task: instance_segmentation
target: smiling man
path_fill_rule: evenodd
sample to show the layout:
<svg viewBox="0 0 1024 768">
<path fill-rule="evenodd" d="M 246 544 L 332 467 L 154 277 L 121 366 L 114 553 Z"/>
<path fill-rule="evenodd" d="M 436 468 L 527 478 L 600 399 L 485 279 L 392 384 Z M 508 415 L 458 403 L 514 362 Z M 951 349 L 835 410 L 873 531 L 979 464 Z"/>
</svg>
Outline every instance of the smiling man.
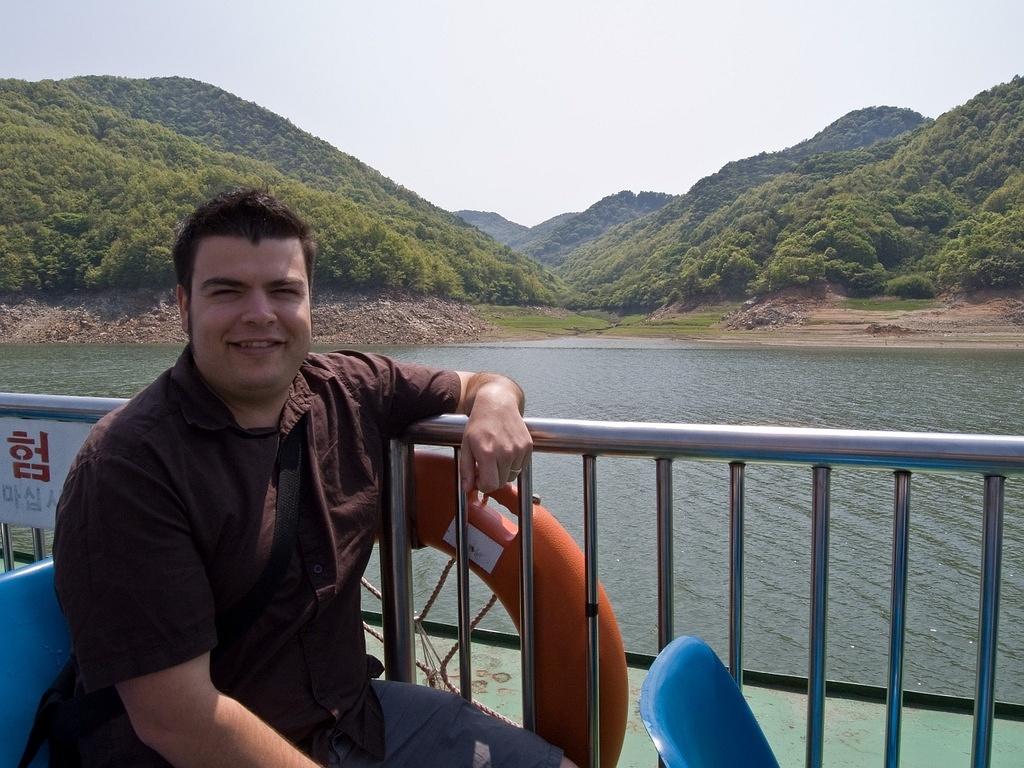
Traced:
<svg viewBox="0 0 1024 768">
<path fill-rule="evenodd" d="M 514 479 L 532 447 L 522 416 L 523 394 L 515 383 L 500 375 L 440 370 L 354 352 L 311 354 L 310 282 L 316 249 L 308 226 L 274 197 L 252 190 L 222 196 L 197 209 L 182 225 L 174 249 L 178 304 L 189 343 L 173 368 L 95 427 L 70 471 L 58 510 L 54 547 L 58 595 L 71 629 L 80 693 L 114 688 L 125 711 L 81 736 L 78 744 L 84 766 L 435 766 L 512 767 L 571 765 L 558 750 L 528 732 L 501 724 L 454 696 L 418 686 L 379 681 L 380 663 L 366 655 L 359 608 L 359 583 L 379 524 L 384 450 L 412 421 L 453 410 L 469 415 L 462 448 L 463 474 L 482 492 Z M 302 455 L 295 536 L 276 577 L 267 581 L 268 563 L 284 550 L 273 544 L 287 493 L 283 457 L 296 444 Z M 270 583 L 259 610 L 239 625 L 239 606 L 252 602 L 255 584 Z"/>
<path fill-rule="evenodd" d="M 309 350 L 312 336 L 309 291 L 302 245 L 298 238 L 261 239 L 257 244 L 238 236 L 216 235 L 202 238 L 197 245 L 189 283 L 191 291 L 179 283 L 176 290 L 183 328 L 190 337 L 192 357 L 205 383 L 229 406 L 238 424 L 245 428 L 275 425 L 294 378 Z"/>
</svg>

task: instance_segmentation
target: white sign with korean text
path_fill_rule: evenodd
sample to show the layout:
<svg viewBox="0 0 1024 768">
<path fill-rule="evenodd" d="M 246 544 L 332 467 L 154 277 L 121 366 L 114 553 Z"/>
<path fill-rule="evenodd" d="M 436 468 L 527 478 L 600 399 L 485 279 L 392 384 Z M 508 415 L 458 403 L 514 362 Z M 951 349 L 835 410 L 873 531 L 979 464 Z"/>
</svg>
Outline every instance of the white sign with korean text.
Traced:
<svg viewBox="0 0 1024 768">
<path fill-rule="evenodd" d="M 90 423 L 66 422 L 38 419 L 4 418 L 0 419 L 0 515 L 0 521 L 26 527 L 53 528 L 56 506 L 71 463 L 92 427 Z"/>
</svg>

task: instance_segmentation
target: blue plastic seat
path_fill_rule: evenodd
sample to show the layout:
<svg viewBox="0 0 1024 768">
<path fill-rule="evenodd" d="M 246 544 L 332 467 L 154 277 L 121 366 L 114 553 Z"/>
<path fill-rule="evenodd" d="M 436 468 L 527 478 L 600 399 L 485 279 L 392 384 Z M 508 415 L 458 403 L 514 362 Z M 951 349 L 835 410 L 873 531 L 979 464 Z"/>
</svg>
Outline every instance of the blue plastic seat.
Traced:
<svg viewBox="0 0 1024 768">
<path fill-rule="evenodd" d="M 640 700 L 641 718 L 667 768 L 778 768 L 778 763 L 750 708 L 732 677 L 709 646 L 698 637 L 680 637 L 669 644 L 656 658 L 642 686 Z"/>
<path fill-rule="evenodd" d="M 22 754 L 39 699 L 64 665 L 70 653 L 70 642 L 66 625 L 58 606 L 54 589 L 52 560 L 48 559 L 0 575 L 0 614 L 3 624 L 0 633 L 0 766 L 16 766 Z M 48 764 L 48 753 L 45 744 L 31 764 L 31 768 L 45 768 Z"/>
</svg>

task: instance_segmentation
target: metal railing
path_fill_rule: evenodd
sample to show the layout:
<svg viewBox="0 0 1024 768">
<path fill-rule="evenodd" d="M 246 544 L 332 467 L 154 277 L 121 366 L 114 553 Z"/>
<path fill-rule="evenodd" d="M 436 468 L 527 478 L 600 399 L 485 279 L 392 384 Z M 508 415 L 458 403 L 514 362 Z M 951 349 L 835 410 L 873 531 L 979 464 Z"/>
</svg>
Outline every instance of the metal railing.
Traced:
<svg viewBox="0 0 1024 768">
<path fill-rule="evenodd" d="M 991 753 L 1005 476 L 1024 473 L 1024 437 L 809 429 L 527 419 L 536 452 L 580 455 L 583 465 L 586 602 L 597 603 L 598 458 L 608 456 L 648 457 L 655 460 L 658 582 L 658 648 L 662 648 L 673 639 L 672 472 L 674 460 L 711 460 L 730 464 L 729 661 L 733 677 L 742 685 L 744 466 L 752 462 L 799 464 L 812 468 L 811 598 L 810 602 L 806 765 L 815 768 L 822 764 L 824 734 L 826 622 L 828 583 L 829 499 L 831 468 L 850 466 L 894 470 L 894 519 L 885 766 L 898 766 L 901 724 L 911 471 L 973 473 L 984 477 L 982 554 L 976 687 L 971 766 L 989 766 Z M 444 416 L 414 424 L 400 440 L 392 441 L 389 453 L 390 481 L 381 540 L 381 569 L 385 592 L 383 612 L 386 666 L 393 679 L 413 680 L 415 656 L 412 634 L 411 535 L 405 512 L 411 478 L 412 444 L 459 447 L 466 417 Z M 524 724 L 533 729 L 536 718 L 533 597 L 532 464 L 525 465 L 518 479 L 522 531 L 521 642 Z M 0 417 L 94 422 L 123 399 L 0 394 Z M 457 529 L 458 575 L 461 681 L 469 680 L 467 513 L 460 503 Z M 589 766 L 599 765 L 598 622 L 591 610 L 587 634 Z M 2 522 L 4 557 L 10 557 L 11 548 L 8 522 Z M 38 529 L 32 541 L 41 541 Z"/>
<path fill-rule="evenodd" d="M 597 459 L 603 456 L 647 457 L 655 460 L 658 566 L 658 644 L 661 649 L 673 638 L 672 469 L 674 459 L 726 461 L 730 469 L 729 664 L 736 683 L 742 685 L 744 467 L 748 463 L 802 464 L 812 468 L 811 563 L 806 758 L 807 768 L 819 768 L 823 762 L 831 468 L 849 466 L 894 470 L 894 519 L 888 685 L 884 765 L 898 766 L 902 713 L 904 642 L 911 471 L 973 473 L 984 477 L 983 543 L 976 689 L 971 766 L 989 766 L 991 753 L 1002 536 L 1004 477 L 1024 472 L 1024 437 L 759 427 L 747 427 L 527 419 L 536 452 L 579 454 L 583 460 L 584 542 L 586 593 L 580 599 L 596 601 L 598 578 L 596 539 L 597 505 Z M 415 424 L 392 448 L 392 488 L 388 546 L 390 563 L 406 563 L 392 574 L 385 593 L 402 604 L 403 628 L 388 638 L 385 653 L 390 666 L 412 672 L 411 591 L 406 555 L 395 557 L 409 541 L 404 522 L 411 444 L 458 447 L 466 419 L 461 416 L 444 416 Z M 597 616 L 588 611 L 588 677 L 589 767 L 599 765 Z M 528 725 L 533 711 L 534 679 L 524 670 L 532 669 L 533 628 L 529 595 L 523 594 L 523 693 Z M 530 471 L 520 476 L 521 520 L 529 521 Z M 465 529 L 457 535 L 459 561 L 469 563 Z M 460 572 L 459 601 L 468 600 L 468 583 Z M 530 542 L 523 544 L 523 558 L 530 558 Z M 465 516 L 459 514 L 458 527 L 466 526 Z"/>
</svg>

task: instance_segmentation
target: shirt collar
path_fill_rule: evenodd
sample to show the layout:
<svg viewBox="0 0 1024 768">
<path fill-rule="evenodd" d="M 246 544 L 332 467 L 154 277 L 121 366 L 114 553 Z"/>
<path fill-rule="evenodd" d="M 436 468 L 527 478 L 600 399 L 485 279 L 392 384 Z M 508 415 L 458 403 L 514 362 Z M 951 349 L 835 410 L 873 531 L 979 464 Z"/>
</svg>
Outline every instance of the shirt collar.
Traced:
<svg viewBox="0 0 1024 768">
<path fill-rule="evenodd" d="M 200 374 L 194 360 L 190 344 L 182 352 L 172 369 L 170 376 L 175 388 L 182 416 L 190 425 L 209 430 L 233 429 L 245 432 L 237 423 L 229 408 L 208 386 Z M 289 395 L 282 412 L 279 428 L 282 435 L 286 434 L 309 409 L 312 401 L 312 392 L 300 369 L 290 387 Z"/>
</svg>

